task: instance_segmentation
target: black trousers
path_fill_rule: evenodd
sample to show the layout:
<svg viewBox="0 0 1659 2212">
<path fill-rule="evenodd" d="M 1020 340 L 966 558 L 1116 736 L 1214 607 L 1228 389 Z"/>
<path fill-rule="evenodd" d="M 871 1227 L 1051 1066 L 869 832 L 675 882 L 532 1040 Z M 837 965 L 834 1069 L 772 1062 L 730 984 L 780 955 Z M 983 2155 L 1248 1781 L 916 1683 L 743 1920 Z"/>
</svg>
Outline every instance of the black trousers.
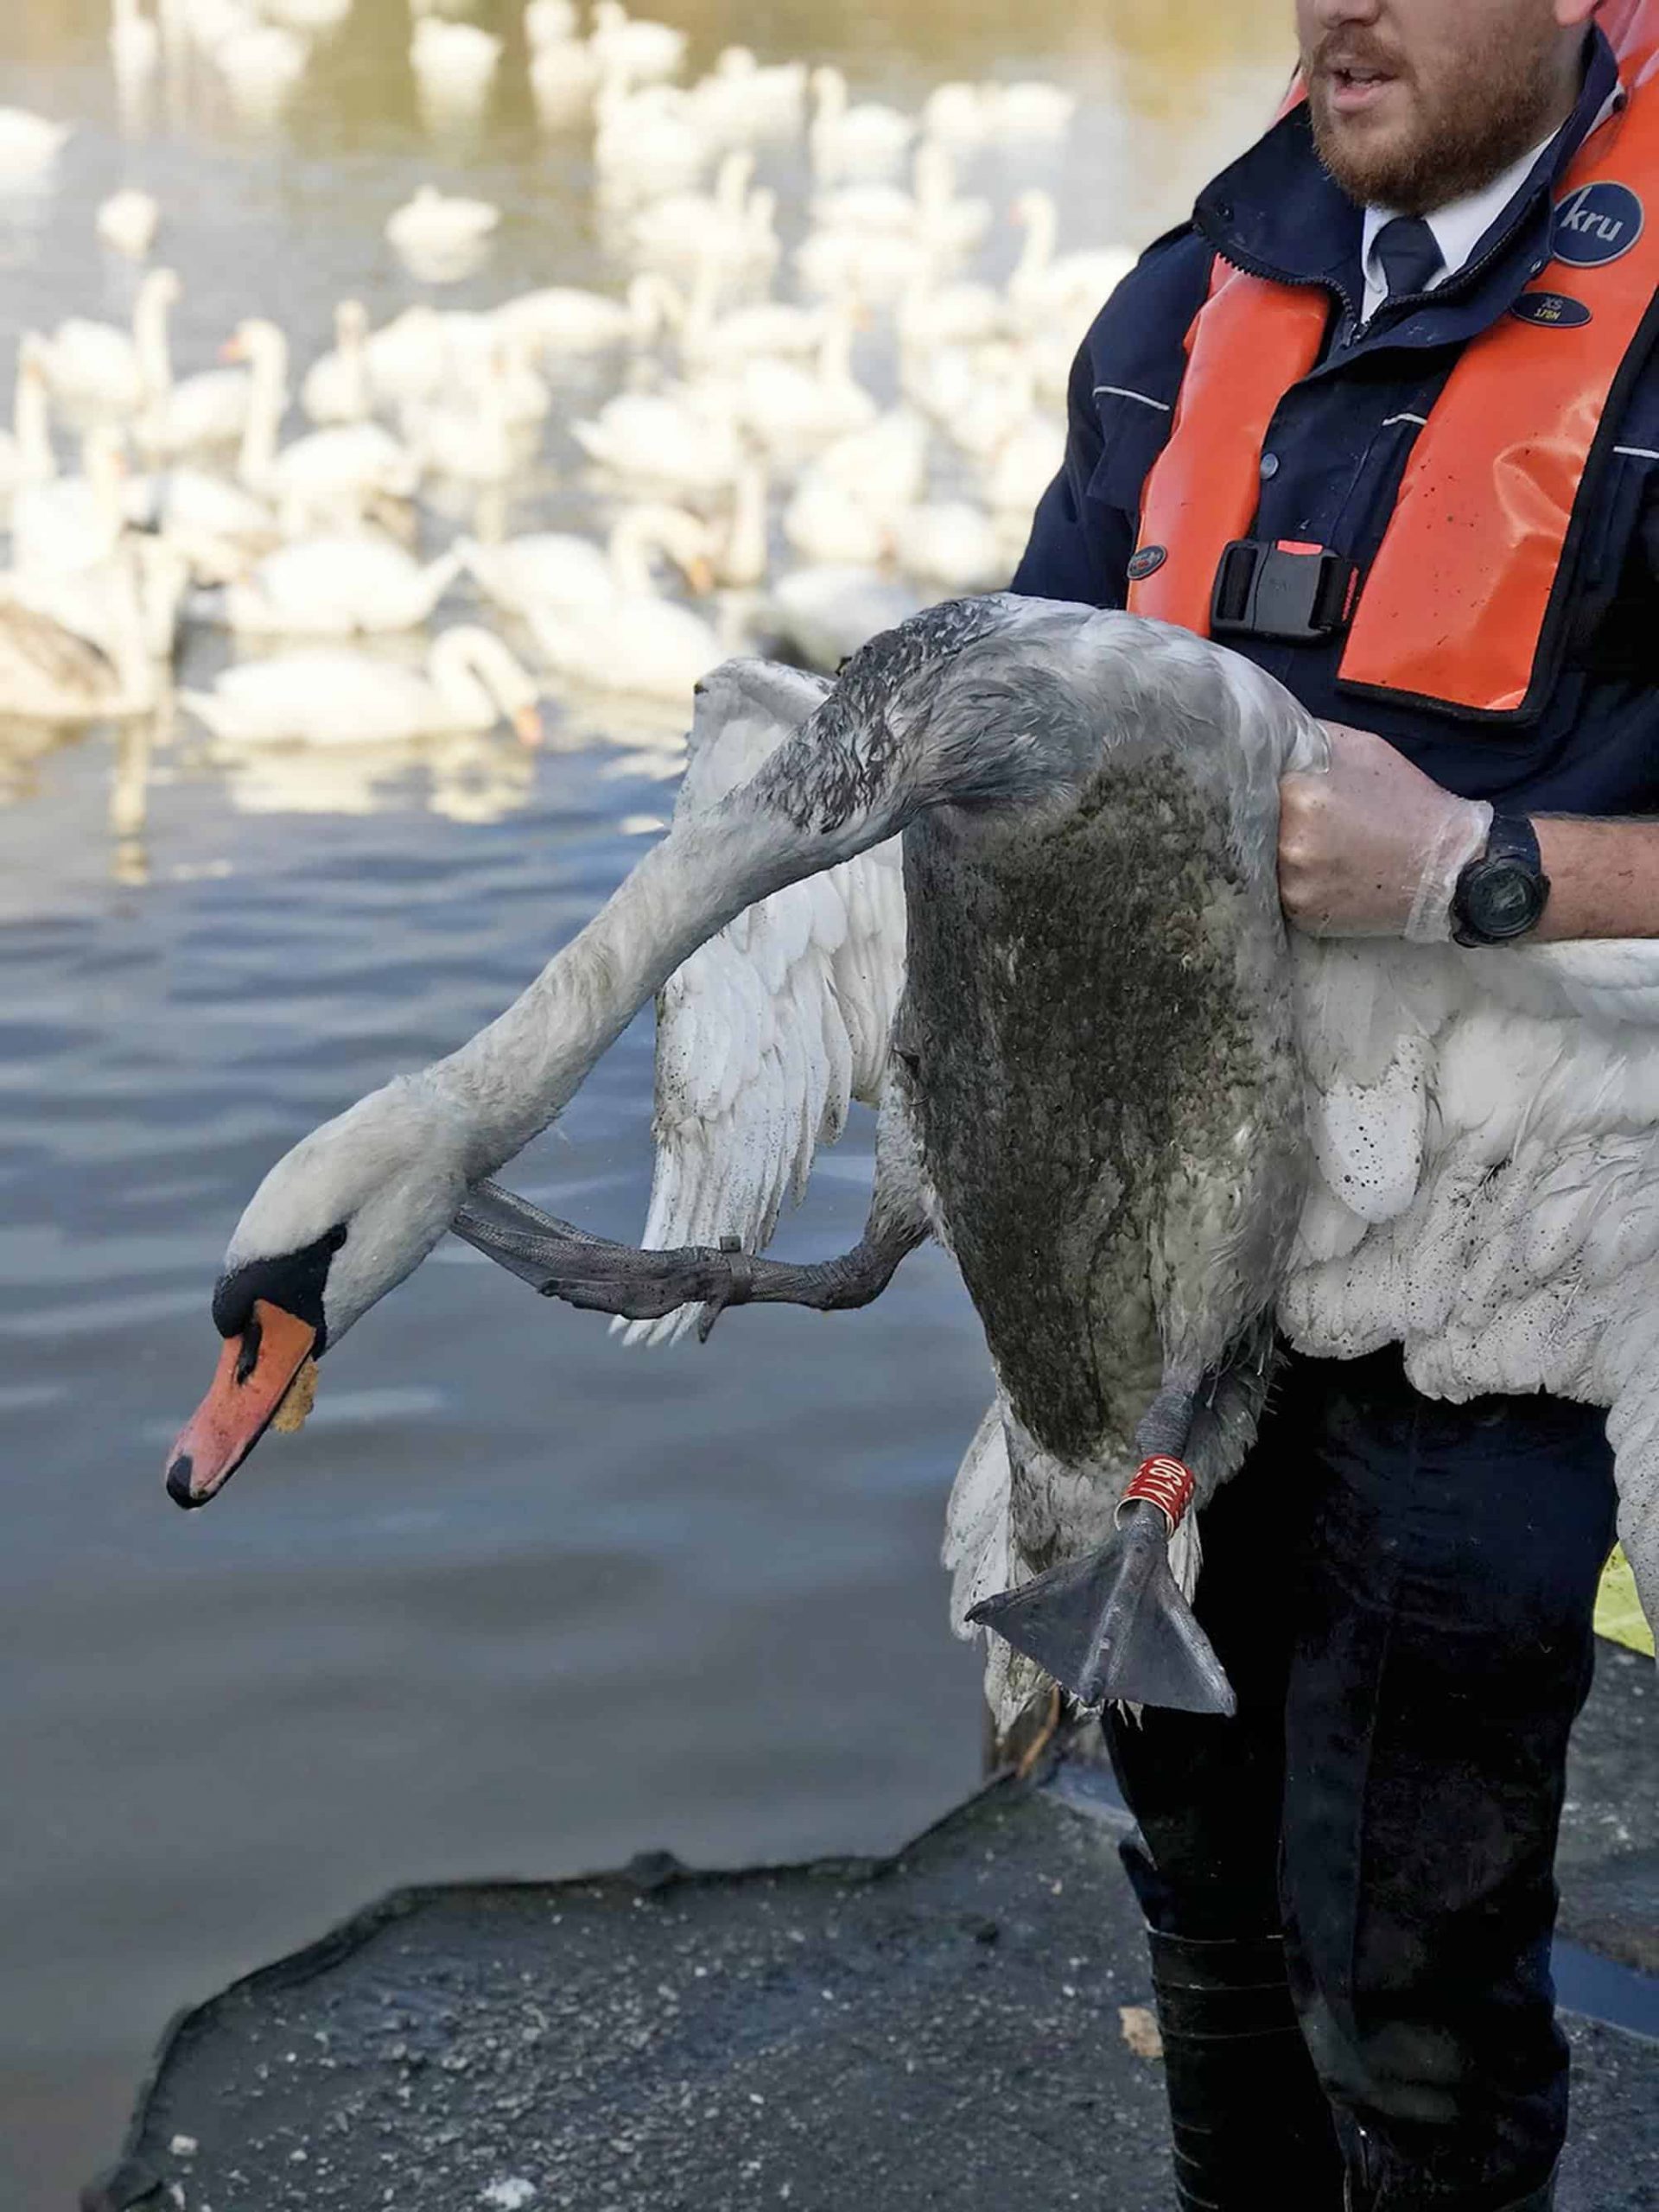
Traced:
<svg viewBox="0 0 1659 2212">
<path fill-rule="evenodd" d="M 1600 1413 L 1539 1395 L 1442 1404 L 1415 1393 L 1395 1350 L 1350 1363 L 1291 1359 L 1249 1462 L 1205 1511 L 1197 1610 L 1239 1694 L 1230 1720 L 1155 1711 L 1105 1719 L 1114 1765 L 1141 1832 L 1124 1854 L 1150 1925 L 1178 1936 L 1247 1939 L 1281 1930 L 1293 1997 L 1312 2064 L 1350 2143 L 1357 2127 L 1367 2171 L 1391 2177 L 1376 2201 L 1484 2212 L 1547 2183 L 1566 2134 L 1567 2050 L 1554 2020 L 1548 1952 L 1556 1904 L 1553 1870 L 1569 1728 L 1590 1688 L 1595 1589 L 1614 1534 L 1611 1459 Z"/>
</svg>

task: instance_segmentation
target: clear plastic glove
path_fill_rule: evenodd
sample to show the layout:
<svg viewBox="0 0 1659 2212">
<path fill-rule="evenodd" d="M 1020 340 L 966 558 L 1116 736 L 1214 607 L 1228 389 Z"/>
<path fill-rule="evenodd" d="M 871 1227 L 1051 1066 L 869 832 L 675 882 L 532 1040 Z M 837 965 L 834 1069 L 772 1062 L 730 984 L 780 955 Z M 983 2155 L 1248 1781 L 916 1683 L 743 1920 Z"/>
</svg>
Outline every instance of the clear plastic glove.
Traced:
<svg viewBox="0 0 1659 2212">
<path fill-rule="evenodd" d="M 1289 918 L 1309 934 L 1336 937 L 1401 936 L 1415 942 L 1446 941 L 1452 935 L 1451 903 L 1459 874 L 1485 846 L 1493 817 L 1491 804 L 1461 799 L 1436 785 L 1395 749 L 1371 733 L 1325 722 L 1326 765 L 1288 772 L 1281 780 L 1279 874 L 1281 902 Z"/>
</svg>

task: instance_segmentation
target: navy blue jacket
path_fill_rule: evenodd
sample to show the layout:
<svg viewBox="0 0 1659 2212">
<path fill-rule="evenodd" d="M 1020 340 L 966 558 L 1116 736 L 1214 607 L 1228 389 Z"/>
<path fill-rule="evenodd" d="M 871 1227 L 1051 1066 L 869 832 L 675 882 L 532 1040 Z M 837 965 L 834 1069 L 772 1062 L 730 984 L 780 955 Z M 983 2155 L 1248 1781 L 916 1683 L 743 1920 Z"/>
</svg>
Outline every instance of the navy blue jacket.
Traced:
<svg viewBox="0 0 1659 2212">
<path fill-rule="evenodd" d="M 1414 440 L 1465 344 L 1501 316 L 1548 261 L 1556 184 L 1618 82 L 1606 39 L 1592 32 L 1578 109 L 1461 270 L 1419 304 L 1381 310 L 1357 337 L 1362 216 L 1319 163 L 1304 106 L 1289 114 L 1201 194 L 1191 221 L 1154 244 L 1114 294 L 1088 334 L 1071 372 L 1065 463 L 1039 506 L 1012 588 L 1023 594 L 1122 607 L 1143 483 L 1167 435 L 1185 361 L 1184 338 L 1207 292 L 1213 251 L 1262 276 L 1325 288 L 1332 305 L 1324 360 L 1283 397 L 1266 440 L 1255 537 L 1323 543 L 1367 569 L 1380 543 Z M 1229 638 L 1320 716 L 1376 730 L 1443 785 L 1469 798 L 1506 798 L 1539 810 L 1599 815 L 1659 812 L 1659 357 L 1632 385 L 1616 454 L 1579 557 L 1573 614 L 1561 669 L 1541 713 L 1531 721 L 1478 722 L 1417 703 L 1346 696 L 1337 680 L 1342 637 L 1303 643 Z"/>
</svg>

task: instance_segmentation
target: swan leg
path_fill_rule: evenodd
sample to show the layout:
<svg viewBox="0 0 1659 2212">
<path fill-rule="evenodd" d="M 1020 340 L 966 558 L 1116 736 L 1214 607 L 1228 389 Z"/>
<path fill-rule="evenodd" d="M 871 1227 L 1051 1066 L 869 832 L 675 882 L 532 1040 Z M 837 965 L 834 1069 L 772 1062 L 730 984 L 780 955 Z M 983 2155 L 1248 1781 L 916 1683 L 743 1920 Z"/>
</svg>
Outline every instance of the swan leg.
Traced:
<svg viewBox="0 0 1659 2212">
<path fill-rule="evenodd" d="M 1214 1714 L 1231 1714 L 1236 1698 L 1224 1671 L 1169 1569 L 1168 1542 L 1185 1506 L 1163 1471 L 1180 1465 L 1199 1391 L 1199 1382 L 1180 1376 L 1166 1383 L 1137 1429 L 1136 1444 L 1146 1456 L 1141 1471 L 1119 1509 L 1117 1531 L 1106 1545 L 980 1603 L 967 1615 L 1033 1659 L 1085 1707 L 1112 1700 Z"/>
<path fill-rule="evenodd" d="M 582 1307 L 634 1319 L 655 1319 L 690 1303 L 704 1307 L 698 1334 L 703 1338 L 727 1306 L 759 1302 L 792 1303 L 827 1311 L 863 1306 L 880 1294 L 904 1257 L 924 1240 L 927 1229 L 912 1217 L 873 1217 L 864 1236 L 852 1250 L 817 1265 L 798 1266 L 744 1253 L 729 1239 L 725 1246 L 645 1250 L 598 1237 L 546 1214 L 523 1198 L 486 1181 L 475 1185 L 451 1224 L 456 1234 L 540 1292 Z"/>
</svg>

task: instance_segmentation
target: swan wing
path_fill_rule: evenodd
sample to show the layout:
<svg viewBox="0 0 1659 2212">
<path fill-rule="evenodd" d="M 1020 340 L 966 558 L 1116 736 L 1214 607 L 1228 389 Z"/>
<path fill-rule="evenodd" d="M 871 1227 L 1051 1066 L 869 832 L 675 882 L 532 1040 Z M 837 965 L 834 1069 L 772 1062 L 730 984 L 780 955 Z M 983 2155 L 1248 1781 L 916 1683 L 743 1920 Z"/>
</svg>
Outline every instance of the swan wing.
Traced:
<svg viewBox="0 0 1659 2212">
<path fill-rule="evenodd" d="M 1295 952 L 1298 1026 L 1308 1075 L 1312 1174 L 1296 1255 L 1280 1302 L 1280 1320 L 1296 1348 L 1319 1357 L 1354 1357 L 1398 1341 L 1412 1382 L 1429 1395 L 1449 1400 L 1538 1390 L 1606 1408 L 1620 1491 L 1620 1531 L 1649 1616 L 1659 1615 L 1659 944 L 1635 941 L 1487 952 L 1400 944 L 1319 945 L 1301 940 Z"/>
<path fill-rule="evenodd" d="M 645 1243 L 651 1249 L 737 1237 L 750 1252 L 766 1248 L 785 1200 L 802 1194 L 817 1148 L 840 1135 L 851 1098 L 874 1103 L 884 1081 L 892 1021 L 904 979 L 905 914 L 900 856 L 896 841 L 757 903 L 706 943 L 672 976 L 658 998 L 655 1109 L 656 1167 Z M 750 776 L 817 707 L 830 688 L 825 680 L 769 663 L 726 661 L 702 680 L 677 815 L 706 811 Z M 694 1321 L 690 1306 L 658 1321 L 628 1325 L 629 1341 L 672 1341 Z"/>
<path fill-rule="evenodd" d="M 112 701 L 118 688 L 113 664 L 99 648 L 46 612 L 8 597 L 0 602 L 0 690 L 12 713 L 65 719 L 95 712 Z"/>
</svg>

